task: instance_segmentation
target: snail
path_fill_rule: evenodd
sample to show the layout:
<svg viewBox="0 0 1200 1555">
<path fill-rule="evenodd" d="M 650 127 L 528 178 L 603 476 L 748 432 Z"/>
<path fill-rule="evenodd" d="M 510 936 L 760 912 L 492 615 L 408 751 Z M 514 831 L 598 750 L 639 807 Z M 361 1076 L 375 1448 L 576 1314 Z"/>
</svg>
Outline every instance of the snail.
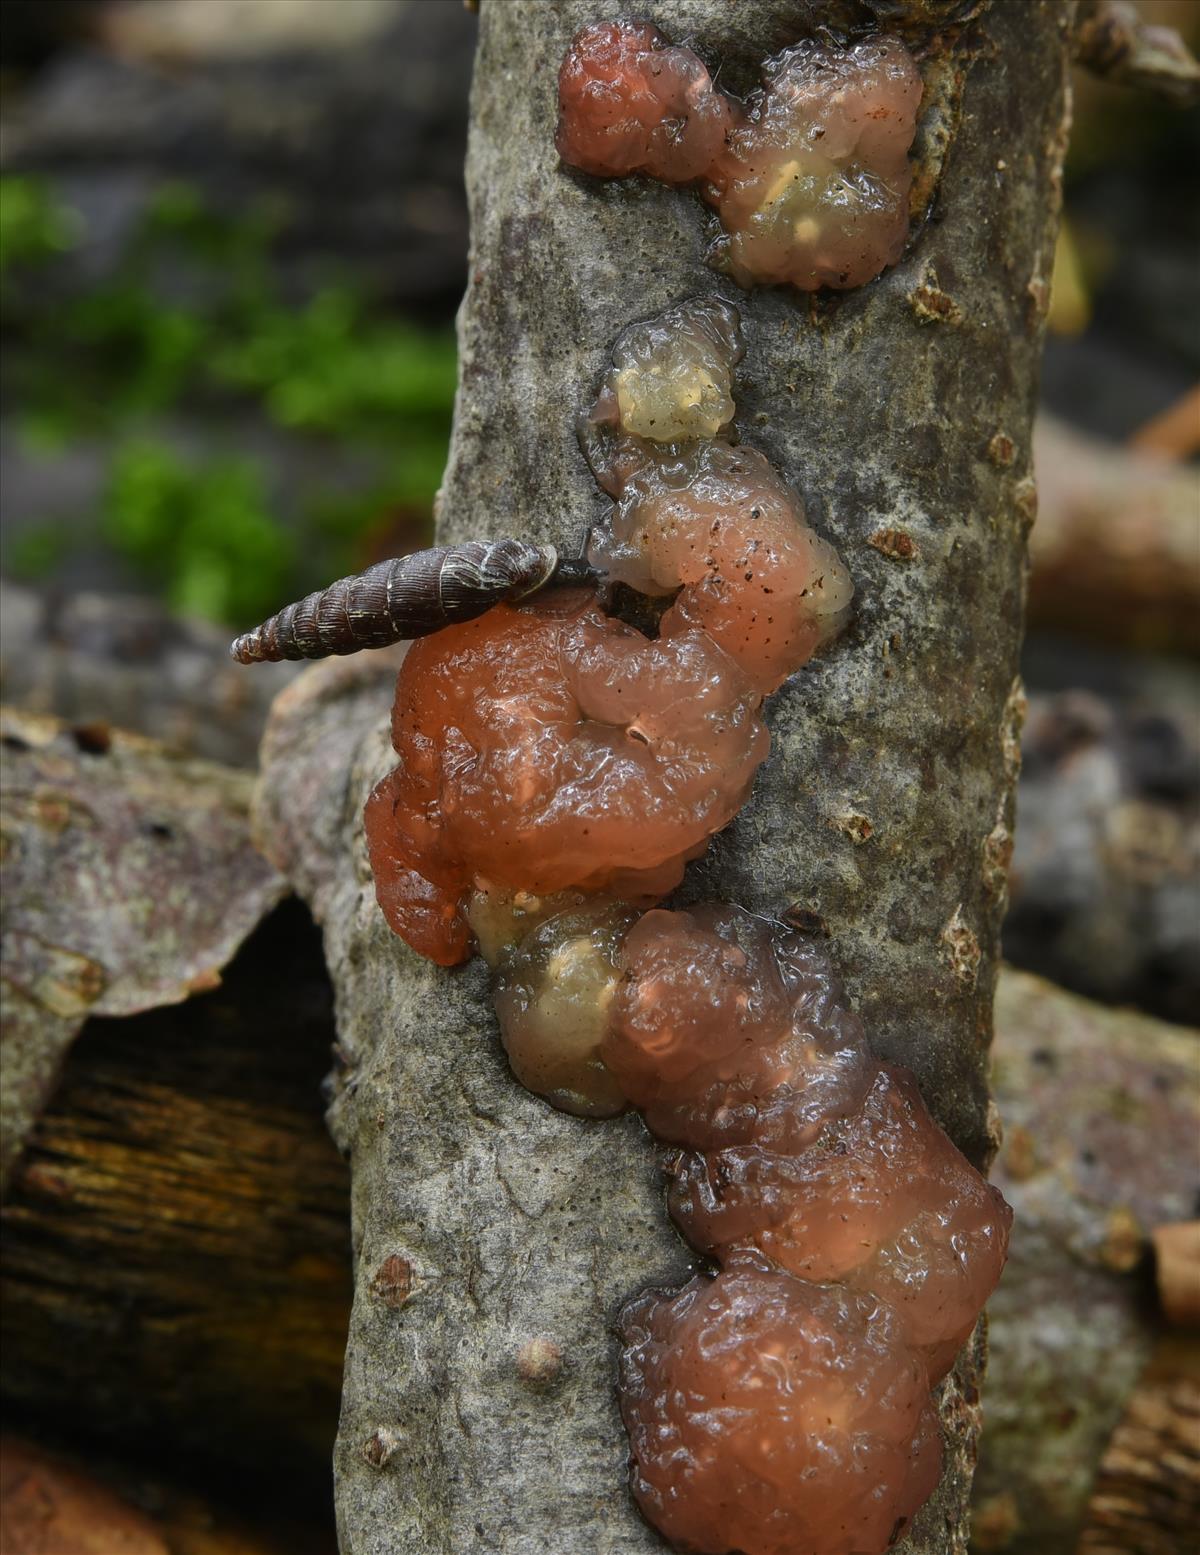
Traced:
<svg viewBox="0 0 1200 1555">
<path fill-rule="evenodd" d="M 360 574 L 343 578 L 289 606 L 231 643 L 230 656 L 244 664 L 344 655 L 428 635 L 448 625 L 472 620 L 500 602 L 515 603 L 549 586 L 591 586 L 600 575 L 584 557 L 563 557 L 554 546 L 504 539 L 434 548 L 378 563 Z"/>
</svg>

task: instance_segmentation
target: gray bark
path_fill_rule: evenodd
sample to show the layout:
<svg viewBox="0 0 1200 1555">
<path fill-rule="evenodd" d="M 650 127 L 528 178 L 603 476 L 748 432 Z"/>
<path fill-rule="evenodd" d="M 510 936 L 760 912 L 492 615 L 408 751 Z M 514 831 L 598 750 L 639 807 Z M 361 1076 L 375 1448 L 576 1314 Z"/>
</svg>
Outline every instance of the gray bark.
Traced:
<svg viewBox="0 0 1200 1555">
<path fill-rule="evenodd" d="M 249 843 L 250 777 L 212 764 L 183 758 L 153 742 L 95 725 L 69 726 L 56 719 L 0 708 L 3 771 L 0 789 L 0 943 L 3 951 L 0 1004 L 0 1190 L 6 1186 L 13 1165 L 54 1085 L 64 1055 L 88 1015 L 126 1015 L 180 1002 L 219 983 L 220 970 L 287 887 Z"/>
<path fill-rule="evenodd" d="M 1149 1296 L 1152 1231 L 1188 1219 L 1200 1194 L 1200 1073 L 1196 1032 L 1125 1010 L 1105 1009 L 1010 968 L 998 980 L 994 1086 L 1006 1133 L 994 1175 L 1016 1213 L 1009 1266 L 989 1309 L 989 1358 L 985 1432 L 974 1490 L 974 1549 L 1016 1555 L 1057 1555 L 1077 1549 L 1098 1466 L 1161 1335 L 1161 1315 Z M 1148 1456 L 1142 1496 L 1125 1495 L 1147 1521 L 1153 1521 L 1153 1458 Z"/>
<path fill-rule="evenodd" d="M 876 283 L 834 300 L 768 290 L 740 297 L 749 347 L 738 398 L 742 433 L 800 486 L 816 526 L 834 540 L 856 578 L 858 612 L 847 634 L 772 700 L 773 753 L 745 810 L 691 874 L 685 893 L 774 911 L 796 902 L 828 927 L 834 956 L 880 1054 L 912 1065 L 935 1112 L 974 1160 L 990 1156 L 986 1070 L 1021 700 L 1016 675 L 1028 523 L 1034 506 L 1028 447 L 1065 133 L 1068 3 L 996 6 L 972 28 L 925 43 L 929 102 L 918 144 L 918 188 L 933 200 L 904 261 Z M 640 1520 L 624 1486 L 626 1446 L 615 1406 L 613 1319 L 622 1301 L 650 1282 L 683 1279 L 694 1260 L 666 1219 L 653 1145 L 636 1117 L 588 1124 L 552 1111 L 515 1084 L 500 1054 L 481 966 L 447 976 L 390 937 L 372 899 L 359 814 L 368 785 L 387 768 L 388 669 L 353 661 L 311 672 L 282 696 L 265 744 L 260 834 L 322 919 L 349 1072 L 331 1117 L 336 1138 L 352 1156 L 357 1277 L 336 1467 L 342 1549 L 355 1555 L 497 1551 L 507 1555 L 649 1555 L 663 1544 Z M 470 284 L 460 319 L 460 395 L 439 523 L 441 540 L 506 533 L 570 542 L 604 511 L 573 440 L 573 412 L 588 399 L 620 329 L 690 294 L 735 290 L 703 265 L 707 215 L 692 196 L 639 181 L 602 184 L 563 172 L 553 150 L 554 76 L 572 31 L 601 12 L 592 0 L 484 0 L 467 172 L 473 235 Z M 675 38 L 689 37 L 735 91 L 751 84 L 763 55 L 797 35 L 814 7 L 774 0 L 664 0 L 636 7 Z M 974 1353 L 943 1391 L 948 1471 L 905 1546 L 914 1555 L 947 1555 L 964 1550 L 979 1374 Z M 550 1379 L 522 1376 L 520 1349 L 541 1335 L 561 1348 L 562 1366 Z M 919 19 L 963 9 L 925 1 L 903 8 Z"/>
</svg>

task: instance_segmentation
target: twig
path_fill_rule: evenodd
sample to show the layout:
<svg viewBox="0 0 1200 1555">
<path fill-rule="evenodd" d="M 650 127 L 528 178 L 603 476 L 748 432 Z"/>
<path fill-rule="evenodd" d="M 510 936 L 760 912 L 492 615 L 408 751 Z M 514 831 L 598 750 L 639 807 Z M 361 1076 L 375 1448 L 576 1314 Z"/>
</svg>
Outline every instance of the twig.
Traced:
<svg viewBox="0 0 1200 1555">
<path fill-rule="evenodd" d="M 1107 81 L 1152 91 L 1184 107 L 1200 99 L 1200 65 L 1177 31 L 1170 28 L 1146 24 L 1129 0 L 1088 0 L 1080 9 L 1075 52 L 1076 61 Z"/>
</svg>

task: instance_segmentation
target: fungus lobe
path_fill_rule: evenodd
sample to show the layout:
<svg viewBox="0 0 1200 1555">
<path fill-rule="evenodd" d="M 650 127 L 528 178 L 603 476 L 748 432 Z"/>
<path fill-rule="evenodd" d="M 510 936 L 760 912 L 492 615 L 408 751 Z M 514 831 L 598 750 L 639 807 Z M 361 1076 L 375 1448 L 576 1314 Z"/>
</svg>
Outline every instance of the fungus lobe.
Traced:
<svg viewBox="0 0 1200 1555">
<path fill-rule="evenodd" d="M 886 36 L 846 46 L 809 38 L 764 62 L 762 84 L 742 103 L 716 90 L 701 60 L 689 49 L 671 46 L 648 24 L 611 22 L 584 28 L 574 37 L 560 70 L 557 147 L 564 162 L 599 177 L 622 177 L 639 172 L 674 185 L 701 179 L 700 193 L 717 212 L 723 231 L 709 257 L 742 285 L 789 284 L 805 291 L 859 287 L 899 259 L 907 237 L 912 173 L 908 158 L 922 94 L 922 77 L 901 41 Z"/>
<path fill-rule="evenodd" d="M 626 1307 L 622 1320 L 621 1405 L 633 1452 L 632 1489 L 647 1518 L 680 1550 L 761 1555 L 852 1555 L 884 1551 L 936 1486 L 941 1466 L 941 1438 L 923 1365 L 906 1345 L 893 1311 L 884 1303 L 834 1285 L 808 1283 L 749 1255 L 714 1277 L 697 1277 L 677 1293 L 647 1292 Z"/>
<path fill-rule="evenodd" d="M 704 632 L 692 628 L 667 642 L 648 640 L 575 592 L 524 607 L 498 606 L 485 616 L 421 641 L 408 652 L 398 677 L 392 739 L 400 762 L 368 800 L 364 822 L 378 899 L 391 927 L 421 953 L 446 965 L 466 958 L 473 944 L 468 912 L 473 891 L 498 887 L 542 896 L 574 889 L 649 904 L 679 884 L 684 866 L 738 810 L 770 744 L 753 687 L 734 661 Z"/>
<path fill-rule="evenodd" d="M 501 1038 L 518 1080 L 561 1110 L 598 1118 L 637 1105 L 654 1134 L 677 1149 L 668 1166 L 670 1210 L 685 1235 L 720 1266 L 676 1292 L 648 1291 L 624 1311 L 620 1401 L 632 1448 L 631 1489 L 648 1518 L 678 1549 L 712 1555 L 880 1555 L 936 1485 L 942 1448 L 929 1388 L 949 1367 L 1004 1266 L 1010 1212 L 932 1120 L 909 1072 L 876 1063 L 823 948 L 796 930 L 719 903 L 674 913 L 654 907 L 741 804 L 768 746 L 761 699 L 835 633 L 849 608 L 851 581 L 832 547 L 808 528 L 800 500 L 760 453 L 734 442 L 734 376 L 743 351 L 737 309 L 712 297 L 684 303 L 624 332 L 579 437 L 613 512 L 594 533 L 589 557 L 606 578 L 668 602 L 655 637 L 638 632 L 579 590 L 503 605 L 413 645 L 400 672 L 392 722 L 398 765 L 369 798 L 365 825 L 379 900 L 392 927 L 425 955 L 447 963 L 465 958 L 475 939 L 493 967 Z M 673 54 L 640 30 L 645 91 L 666 89 L 654 66 Z M 667 62 L 668 88 L 687 75 Z"/>
<path fill-rule="evenodd" d="M 583 28 L 574 39 L 559 75 L 560 117 L 555 146 L 564 162 L 597 176 L 620 176 L 637 171 L 671 184 L 687 183 L 704 175 L 723 145 L 732 119 L 732 104 L 715 89 L 704 65 L 690 49 L 671 46 L 657 28 L 645 22 L 608 22 Z"/>
</svg>

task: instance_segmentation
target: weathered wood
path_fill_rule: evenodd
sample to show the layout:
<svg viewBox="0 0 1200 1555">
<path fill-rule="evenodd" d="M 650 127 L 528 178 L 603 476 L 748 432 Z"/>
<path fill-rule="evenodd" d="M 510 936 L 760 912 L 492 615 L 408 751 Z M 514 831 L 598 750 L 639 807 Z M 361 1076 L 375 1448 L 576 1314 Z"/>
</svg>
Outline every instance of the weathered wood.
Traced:
<svg viewBox="0 0 1200 1555">
<path fill-rule="evenodd" d="M 1165 1346 L 1140 1383 L 1104 1454 L 1077 1555 L 1186 1555 L 1193 1550 L 1200 1523 L 1200 1348 L 1194 1342 L 1186 1351 L 1179 1345 Z"/>
<path fill-rule="evenodd" d="M 930 42 L 930 20 L 964 12 L 962 5 L 819 6 L 780 0 L 659 0 L 636 8 L 672 37 L 688 37 L 735 91 L 752 83 L 763 56 L 817 20 L 918 16 L 930 88 L 916 184 L 933 206 L 901 265 L 863 290 L 826 300 L 767 290 L 741 297 L 749 346 L 738 403 L 743 436 L 799 484 L 817 527 L 836 542 L 858 585 L 857 619 L 843 640 L 773 700 L 774 752 L 746 809 L 691 874 L 686 892 L 773 910 L 797 902 L 830 929 L 833 954 L 880 1053 L 912 1065 L 937 1114 L 975 1160 L 989 1156 L 986 1065 L 1021 703 L 1015 668 L 1023 599 L 1025 535 L 1034 504 L 1028 444 L 1058 205 L 1071 6 L 1056 2 L 992 7 L 973 28 Z M 359 819 L 366 788 L 387 768 L 387 678 L 353 662 L 304 676 L 280 699 L 264 748 L 261 836 L 322 919 L 349 1073 L 332 1113 L 335 1135 L 353 1157 L 357 1284 L 336 1463 L 341 1537 L 346 1555 L 576 1552 L 647 1555 L 662 1543 L 639 1519 L 622 1483 L 626 1450 L 613 1396 L 613 1318 L 621 1302 L 650 1281 L 681 1278 L 694 1260 L 667 1221 L 651 1143 L 635 1118 L 580 1124 L 521 1092 L 501 1061 L 481 967 L 446 976 L 391 938 L 373 903 Z M 573 412 L 587 400 L 621 328 L 693 293 L 733 290 L 703 266 L 705 215 L 692 196 L 638 181 L 602 184 L 560 170 L 552 146 L 556 70 L 572 31 L 598 15 L 592 0 L 483 4 L 467 179 L 473 220 L 471 282 L 460 320 L 461 384 L 438 539 L 502 533 L 572 542 L 603 508 L 574 443 Z M 944 1393 L 948 1473 L 906 1546 L 921 1555 L 962 1552 L 977 1413 L 971 1364 Z M 519 1349 L 544 1334 L 565 1357 L 556 1382 L 533 1385 L 515 1365 Z M 412 1271 L 407 1302 L 380 1301 L 377 1274 L 397 1259 Z M 880 545 L 889 530 L 912 545 Z"/>
<path fill-rule="evenodd" d="M 0 786 L 0 931 L 3 960 L 0 997 L 0 1189 L 52 1087 L 63 1055 L 88 1014 L 127 1014 L 175 1003 L 219 982 L 221 969 L 259 920 L 284 895 L 285 884 L 250 843 L 248 818 L 251 784 L 248 775 L 179 756 L 154 742 L 99 726 L 70 726 L 56 719 L 3 708 L 0 713 L 3 768 Z"/>
<path fill-rule="evenodd" d="M 66 1061 L 61 1081 L 18 1166 L 3 1216 L 4 1241 L 0 1283 L 0 1375 L 7 1418 L 160 1465 L 173 1475 L 186 1463 L 194 1483 L 253 1485 L 255 1500 L 306 1512 L 329 1527 L 329 1457 L 336 1421 L 349 1298 L 348 1174 L 322 1127 L 319 1083 L 329 1059 L 333 1015 L 317 937 L 301 908 L 283 906 L 244 947 L 219 989 L 173 1009 L 86 1024 Z"/>
<path fill-rule="evenodd" d="M 1038 627 L 1133 648 L 1196 655 L 1200 650 L 1196 603 L 1200 593 L 1200 557 L 1196 543 L 1198 487 L 1195 471 L 1153 454 L 1119 448 L 1042 415 L 1034 440 L 1039 484 L 1038 519 L 1031 541 L 1030 622 Z"/>
<path fill-rule="evenodd" d="M 324 1134 L 315 1093 L 333 1028 L 316 935 L 286 903 L 246 945 L 221 990 L 157 1015 L 89 1024 L 67 1060 L 62 1085 L 17 1174 L 4 1227 L 5 1270 L 0 1293 L 4 1404 L 32 1423 L 60 1431 L 79 1420 L 132 1453 L 193 1461 L 210 1484 L 223 1451 L 288 1505 L 308 1474 L 313 1497 L 324 1498 L 350 1286 L 338 1273 L 348 1244 L 348 1174 Z M 1078 1532 L 1100 1457 L 1153 1349 L 1155 1312 L 1145 1298 L 1148 1227 L 1186 1211 L 1199 1184 L 1187 1143 L 1200 1127 L 1193 1034 L 1128 1012 L 1106 1010 L 1007 968 L 998 981 L 995 1054 L 999 1102 L 1008 1123 L 998 1176 L 1019 1210 L 1012 1263 L 991 1311 L 987 1416 L 975 1493 L 976 1548 L 1020 1555 L 1058 1555 Z M 371 1300 L 397 1317 L 415 1292 L 414 1271 L 398 1254 L 376 1267 Z M 1109 1172 L 1080 1167 L 1102 1137 Z M 1063 1104 L 1060 1086 L 1084 1103 Z M 1030 1325 L 1034 1305 L 1050 1319 Z"/>
<path fill-rule="evenodd" d="M 333 1543 L 311 1527 L 270 1515 L 272 1509 L 256 1506 L 248 1519 L 230 1513 L 211 1497 L 204 1498 L 104 1458 L 63 1456 L 36 1443 L 7 1435 L 0 1439 L 0 1547 L 6 1555 L 330 1555 Z"/>
<path fill-rule="evenodd" d="M 1153 1294 L 1151 1234 L 1158 1225 L 1186 1219 L 1200 1195 L 1200 1066 L 1200 1033 L 1079 999 L 1031 975 L 1007 971 L 999 979 L 994 1087 L 1006 1134 L 994 1175 L 1016 1211 L 1010 1263 L 989 1307 L 989 1377 L 975 1499 L 974 1546 L 1008 1555 L 1063 1555 L 1077 1545 L 1100 1460 L 1139 1383 L 1164 1323 Z"/>
<path fill-rule="evenodd" d="M 1155 1228 L 1153 1235 L 1156 1263 L 1156 1283 L 1160 1304 L 1169 1321 L 1178 1326 L 1200 1330 L 1200 1219 L 1162 1225 Z"/>
</svg>

